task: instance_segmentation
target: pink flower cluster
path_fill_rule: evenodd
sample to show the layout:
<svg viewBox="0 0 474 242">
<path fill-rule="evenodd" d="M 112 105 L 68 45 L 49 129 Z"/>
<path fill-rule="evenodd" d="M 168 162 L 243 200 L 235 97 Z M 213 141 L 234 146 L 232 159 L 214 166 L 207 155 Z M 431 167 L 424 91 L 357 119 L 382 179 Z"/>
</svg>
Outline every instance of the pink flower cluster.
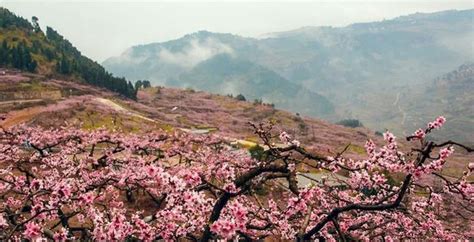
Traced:
<svg viewBox="0 0 474 242">
<path fill-rule="evenodd" d="M 439 116 L 435 121 L 428 123 L 428 128 L 431 129 L 439 129 L 443 126 L 446 121 L 445 117 L 441 116 Z"/>
<path fill-rule="evenodd" d="M 34 222 L 30 222 L 25 225 L 25 230 L 24 234 L 25 238 L 32 239 L 36 239 L 42 235 L 42 230 L 40 226 L 36 223 Z"/>
<path fill-rule="evenodd" d="M 419 139 L 424 139 L 426 135 L 425 131 L 422 129 L 418 129 L 418 131 L 417 129 L 413 135 L 415 137 Z"/>
<path fill-rule="evenodd" d="M 210 228 L 213 232 L 220 236 L 220 237 L 230 239 L 236 236 L 236 231 L 242 231 L 242 232 L 246 231 L 247 213 L 248 213 L 247 209 L 244 205 L 239 202 L 235 202 L 230 204 L 227 210 L 225 211 L 223 217 L 226 219 L 220 219 L 212 224 Z"/>
<path fill-rule="evenodd" d="M 425 138 L 427 134 L 431 132 L 434 129 L 439 129 L 443 126 L 446 121 L 445 117 L 441 116 L 440 116 L 433 121 L 428 123 L 426 130 L 420 129 L 416 130 L 411 136 L 410 138 L 413 138 L 421 140 Z"/>
<path fill-rule="evenodd" d="M 423 141 L 407 155 L 400 150 L 395 136 L 389 132 L 384 133 L 385 144 L 380 146 L 370 139 L 365 145 L 368 156 L 361 160 L 339 156 L 324 158 L 305 157 L 304 149 L 297 148 L 300 144 L 283 131 L 278 138 L 289 147 L 268 151 L 271 155 L 261 160 L 253 159 L 246 150 L 237 150 L 220 137 L 192 135 L 178 132 L 137 134 L 127 134 L 98 130 L 89 132 L 73 129 L 48 130 L 29 127 L 17 127 L 7 132 L 0 131 L 0 235 L 2 239 L 10 235 L 11 240 L 47 238 L 62 241 L 80 238 L 78 233 L 70 233 L 69 229 L 78 226 L 90 240 L 107 241 L 137 240 L 150 241 L 158 239 L 173 241 L 189 238 L 198 238 L 208 231 L 211 239 L 236 239 L 244 235 L 250 239 L 273 238 L 293 240 L 300 235 L 308 233 L 322 222 L 327 221 L 318 231 L 307 238 L 314 239 L 321 236 L 328 240 L 341 240 L 337 230 L 355 240 L 379 240 L 383 235 L 386 240 L 422 240 L 441 239 L 446 240 L 467 239 L 466 221 L 446 223 L 442 220 L 454 211 L 444 201 L 447 195 L 452 203 L 467 200 L 473 202 L 474 188 L 469 178 L 474 169 L 474 163 L 469 163 L 468 169 L 460 179 L 441 180 L 442 188 L 437 188 L 426 182 L 432 173 L 441 170 L 454 151 L 453 145 L 428 146 Z M 397 208 L 376 210 L 375 206 L 388 206 L 395 202 L 403 189 L 407 189 Z M 446 121 L 441 117 L 428 126 L 435 128 L 440 127 Z M 314 173 L 300 174 L 302 167 L 311 167 Z M 414 135 L 422 139 L 427 131 L 417 130 Z M 432 147 L 428 155 L 418 152 Z M 279 133 L 273 134 L 270 142 L 275 142 Z M 336 217 L 328 218 L 335 211 L 341 211 Z"/>
</svg>

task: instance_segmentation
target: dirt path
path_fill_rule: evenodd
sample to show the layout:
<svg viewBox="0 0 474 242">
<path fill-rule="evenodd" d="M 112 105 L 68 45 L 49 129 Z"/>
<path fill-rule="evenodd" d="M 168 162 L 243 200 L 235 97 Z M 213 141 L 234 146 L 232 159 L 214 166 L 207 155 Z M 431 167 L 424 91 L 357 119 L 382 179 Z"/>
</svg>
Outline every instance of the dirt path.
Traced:
<svg viewBox="0 0 474 242">
<path fill-rule="evenodd" d="M 34 107 L 13 111 L 8 113 L 7 119 L 0 123 L 0 125 L 6 128 L 22 123 L 24 123 L 32 119 L 36 116 L 44 112 L 48 111 L 48 108 L 55 105 L 60 107 L 62 102 L 66 103 L 68 100 L 62 100 L 56 104 L 45 106 L 47 107 Z M 94 98 L 101 104 L 107 106 L 118 112 L 121 112 L 150 122 L 159 123 L 154 120 L 144 116 L 136 112 L 131 111 L 116 103 L 111 100 L 103 98 Z M 35 99 L 33 100 L 20 100 L 8 101 L 0 102 L 0 104 L 19 103 L 38 102 L 44 99 Z"/>
<path fill-rule="evenodd" d="M 0 123 L 0 125 L 6 128 L 22 123 L 26 122 L 32 119 L 36 116 L 48 110 L 48 106 L 46 107 L 33 107 L 15 111 L 8 113 L 7 119 Z M 133 116 L 147 121 L 155 123 L 159 123 L 159 122 L 150 118 L 146 117 L 139 113 L 128 109 L 117 103 L 109 99 L 96 97 L 94 100 L 114 110 L 114 111 L 123 113 L 127 115 Z M 227 139 L 233 140 L 232 144 L 233 143 L 240 146 L 248 148 L 255 146 L 257 143 L 245 140 L 229 138 Z M 206 134 L 212 131 L 209 129 L 190 129 L 180 128 L 182 131 L 195 134 Z M 0 104 L 4 103 L 17 102 L 37 102 L 43 99 L 36 99 L 34 100 L 20 100 L 12 101 L 0 102 Z M 67 100 L 63 100 L 58 103 L 59 105 Z"/>
<path fill-rule="evenodd" d="M 95 98 L 96 101 L 100 102 L 100 103 L 109 107 L 118 112 L 120 112 L 145 120 L 152 122 L 158 123 L 158 122 L 154 120 L 144 116 L 136 112 L 132 111 L 109 99 L 101 98 Z M 233 139 L 233 143 L 247 148 L 257 145 L 258 144 L 250 141 L 249 141 L 237 139 Z M 180 128 L 182 131 L 194 134 L 207 134 L 211 131 L 208 129 L 192 129 Z"/>
<path fill-rule="evenodd" d="M 31 103 L 44 101 L 44 99 L 30 99 L 26 100 L 16 100 L 4 101 L 0 102 L 0 105 L 10 104 L 19 103 L 17 104 L 27 103 Z"/>
<path fill-rule="evenodd" d="M 398 104 L 400 97 L 400 92 L 398 92 L 396 98 L 396 99 L 393 104 L 393 106 L 396 106 Z"/>
<path fill-rule="evenodd" d="M 403 124 L 404 126 L 406 120 L 406 116 L 407 116 L 405 111 L 403 111 L 399 102 L 400 98 L 400 92 L 398 92 L 396 98 L 396 99 L 393 104 L 393 106 L 396 106 L 401 114 L 402 114 L 402 117 L 401 124 L 403 128 Z"/>
<path fill-rule="evenodd" d="M 19 124 L 26 122 L 30 120 L 37 115 L 43 112 L 43 109 L 40 107 L 36 107 L 32 108 L 29 108 L 16 111 L 15 111 L 8 113 L 7 119 L 0 123 L 1 127 L 8 128 L 13 126 Z"/>
<path fill-rule="evenodd" d="M 95 98 L 95 100 L 102 104 L 107 106 L 118 112 L 121 112 L 126 114 L 132 116 L 148 121 L 156 123 L 158 123 L 157 121 L 150 118 L 144 116 L 138 113 L 127 109 L 120 105 L 121 104 L 116 103 L 109 99 L 101 98 Z"/>
<path fill-rule="evenodd" d="M 40 107 L 31 107 L 33 108 L 28 108 L 20 110 L 9 112 L 7 119 L 2 122 L 0 122 L 0 125 L 5 128 L 8 128 L 20 123 L 23 123 L 31 119 L 38 114 L 42 112 L 42 108 Z M 6 101 L 0 102 L 0 105 L 4 105 L 16 103 L 20 104 L 23 103 L 28 103 L 39 102 L 43 100 L 41 99 L 34 99 L 32 100 L 22 100 Z"/>
</svg>

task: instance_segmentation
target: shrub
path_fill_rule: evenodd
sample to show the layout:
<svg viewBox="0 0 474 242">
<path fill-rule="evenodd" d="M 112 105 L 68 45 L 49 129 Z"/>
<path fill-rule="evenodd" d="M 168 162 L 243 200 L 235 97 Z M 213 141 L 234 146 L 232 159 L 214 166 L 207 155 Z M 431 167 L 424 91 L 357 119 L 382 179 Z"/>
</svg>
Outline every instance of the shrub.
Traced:
<svg viewBox="0 0 474 242">
<path fill-rule="evenodd" d="M 336 124 L 341 125 L 347 127 L 355 128 L 358 127 L 363 127 L 363 125 L 359 120 L 355 119 L 346 119 L 342 120 L 336 123 Z"/>
<path fill-rule="evenodd" d="M 255 105 L 262 105 L 263 104 L 263 100 L 261 99 L 255 99 L 253 103 Z"/>
<path fill-rule="evenodd" d="M 252 158 L 259 160 L 262 160 L 264 152 L 264 148 L 263 147 L 259 145 L 254 145 L 256 146 L 253 146 L 248 149 L 250 154 Z"/>
<path fill-rule="evenodd" d="M 236 100 L 241 101 L 246 101 L 246 99 L 244 95 L 240 94 L 238 94 L 235 98 Z"/>
</svg>

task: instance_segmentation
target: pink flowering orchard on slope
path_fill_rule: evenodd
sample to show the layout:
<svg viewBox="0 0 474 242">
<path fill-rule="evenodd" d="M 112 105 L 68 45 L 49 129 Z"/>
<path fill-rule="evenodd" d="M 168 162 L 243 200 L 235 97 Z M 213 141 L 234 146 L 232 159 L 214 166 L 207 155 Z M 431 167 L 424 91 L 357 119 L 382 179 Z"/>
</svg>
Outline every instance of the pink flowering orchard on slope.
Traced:
<svg viewBox="0 0 474 242">
<path fill-rule="evenodd" d="M 59 241 L 70 239 L 109 241 L 132 239 L 147 241 L 158 239 L 173 240 L 181 238 L 203 241 L 238 238 L 251 240 L 269 237 L 303 241 L 324 238 L 331 241 L 360 240 L 436 239 L 451 240 L 472 238 L 474 191 L 471 175 L 474 170 L 474 164 L 470 163 L 461 177 L 445 177 L 441 171 L 454 151 L 460 149 L 473 153 L 473 148 L 451 141 L 436 143 L 425 138 L 434 130 L 440 128 L 446 120 L 441 117 L 407 138 L 414 146 L 406 153 L 399 150 L 395 136 L 388 132 L 384 134 L 386 145 L 379 147 L 369 139 L 366 144 L 367 158 L 360 160 L 345 159 L 342 153 L 326 157 L 305 151 L 304 146 L 285 133 L 275 133 L 271 124 L 251 125 L 266 148 L 261 155 L 251 157 L 247 151 L 233 148 L 225 140 L 215 136 L 195 136 L 183 133 L 164 133 L 130 134 L 114 133 L 104 130 L 86 131 L 67 128 L 51 130 L 23 126 L 0 131 L 0 240 L 6 240 L 50 238 Z M 306 187 L 298 186 L 298 170 L 301 166 L 326 171 L 328 179 L 316 180 Z M 276 146 L 274 142 L 283 142 L 286 146 Z M 440 182 L 426 181 L 429 176 Z M 331 177 L 339 182 L 327 182 Z"/>
</svg>

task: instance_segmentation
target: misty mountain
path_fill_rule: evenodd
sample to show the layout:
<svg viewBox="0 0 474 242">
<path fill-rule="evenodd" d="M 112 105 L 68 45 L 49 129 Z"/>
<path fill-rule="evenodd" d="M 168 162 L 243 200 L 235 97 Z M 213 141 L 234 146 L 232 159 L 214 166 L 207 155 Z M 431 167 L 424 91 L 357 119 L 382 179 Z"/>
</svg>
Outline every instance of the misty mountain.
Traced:
<svg viewBox="0 0 474 242">
<path fill-rule="evenodd" d="M 327 98 L 313 91 L 309 91 L 298 84 L 291 82 L 274 71 L 249 60 L 249 56 L 257 50 L 256 39 L 244 38 L 229 34 L 218 34 L 205 31 L 201 31 L 184 37 L 175 41 L 134 47 L 130 49 L 119 58 L 111 58 L 105 61 L 104 65 L 115 74 L 130 77 L 134 79 L 147 79 L 155 84 L 178 87 L 191 88 L 222 94 L 242 94 L 249 100 L 260 99 L 264 102 L 274 104 L 278 107 L 315 116 L 329 117 L 334 111 L 334 106 Z"/>
<path fill-rule="evenodd" d="M 307 90 L 296 84 L 290 82 L 273 71 L 249 61 L 237 58 L 227 54 L 219 54 L 198 64 L 189 71 L 182 74 L 176 79 L 170 79 L 166 82 L 167 86 L 190 87 L 221 94 L 238 93 L 243 93 L 248 100 L 262 99 L 264 103 L 272 103 L 279 107 L 314 115 L 328 115 L 334 113 L 334 106 L 324 97 L 316 93 Z"/>
<path fill-rule="evenodd" d="M 355 24 L 342 28 L 320 27 L 307 27 L 292 31 L 272 34 L 272 38 L 264 39 L 262 45 L 266 47 L 265 52 L 276 53 L 271 50 L 278 50 L 278 56 L 286 56 L 278 63 L 263 55 L 259 55 L 256 61 L 275 70 L 290 80 L 302 83 L 311 88 L 320 88 L 332 92 L 334 88 L 354 84 L 369 87 L 373 85 L 390 84 L 395 81 L 397 85 L 410 84 L 414 81 L 427 81 L 443 73 L 451 70 L 463 63 L 473 58 L 472 39 L 474 38 L 473 10 L 448 11 L 431 14 L 416 14 L 385 21 L 369 23 Z"/>
<path fill-rule="evenodd" d="M 405 128 L 413 130 L 416 127 L 422 124 L 423 119 L 422 115 L 436 116 L 442 114 L 449 120 L 444 128 L 438 132 L 438 136 L 474 144 L 474 63 L 468 63 L 460 66 L 457 69 L 435 78 L 426 89 L 412 90 L 407 93 L 407 97 L 402 105 L 402 109 L 406 111 L 407 115 Z"/>
<path fill-rule="evenodd" d="M 187 35 L 179 39 L 160 43 L 156 43 L 131 47 L 118 57 L 113 57 L 103 61 L 106 68 L 120 76 L 129 76 L 133 79 L 148 79 L 156 84 L 165 84 L 168 79 L 172 78 L 176 78 L 181 74 L 192 69 L 196 65 L 215 56 L 220 54 L 243 55 L 247 56 L 255 50 L 254 39 L 240 37 L 235 35 L 227 34 L 213 33 L 204 31 L 199 32 Z"/>
<path fill-rule="evenodd" d="M 472 42 L 474 38 L 473 19 L 474 10 L 453 10 L 427 14 L 419 13 L 377 22 L 353 24 L 345 27 L 306 27 L 290 31 L 266 34 L 266 38 L 246 38 L 230 34 L 214 33 L 203 31 L 187 35 L 179 39 L 166 42 L 135 46 L 128 49 L 120 56 L 110 58 L 103 63 L 106 68 L 114 74 L 132 79 L 148 79 L 156 84 L 164 85 L 172 83 L 179 86 L 185 85 L 211 91 L 217 80 L 210 81 L 208 86 L 202 79 L 206 75 L 198 65 L 222 54 L 246 61 L 267 69 L 295 85 L 294 87 L 324 96 L 335 105 L 336 114 L 329 117 L 334 120 L 344 118 L 356 118 L 374 129 L 399 127 L 400 122 L 393 119 L 401 113 L 393 104 L 397 104 L 397 94 L 413 87 L 429 85 L 434 78 L 455 69 L 464 63 L 473 61 L 474 56 Z M 212 68 L 204 68 L 210 77 L 221 77 L 223 82 L 232 78 L 232 90 L 249 90 L 245 88 L 240 89 L 236 84 L 249 85 L 239 79 L 252 79 L 251 73 L 243 72 L 237 75 L 233 73 L 231 77 L 211 73 L 220 71 Z M 191 82 L 190 73 L 196 72 L 196 66 L 199 70 L 201 81 Z M 287 101 L 294 96 L 291 88 L 285 96 L 285 90 L 281 93 Z M 263 99 L 269 93 L 259 93 L 242 93 L 250 96 L 259 94 Z M 313 102 L 308 102 L 304 107 L 313 107 Z M 318 115 L 318 111 L 302 113 Z"/>
</svg>

